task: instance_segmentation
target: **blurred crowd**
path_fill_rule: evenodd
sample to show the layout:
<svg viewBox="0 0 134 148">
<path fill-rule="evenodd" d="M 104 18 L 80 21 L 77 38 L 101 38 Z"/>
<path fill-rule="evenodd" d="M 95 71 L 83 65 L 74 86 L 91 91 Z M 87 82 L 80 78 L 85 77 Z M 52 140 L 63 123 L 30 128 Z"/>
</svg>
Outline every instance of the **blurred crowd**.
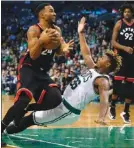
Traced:
<svg viewBox="0 0 134 148">
<path fill-rule="evenodd" d="M 19 14 L 16 13 L 17 9 L 18 9 L 16 5 L 11 9 L 7 8 L 2 19 L 2 28 L 3 32 L 1 40 L 2 42 L 1 46 L 2 58 L 2 89 L 3 93 L 10 94 L 14 94 L 15 90 L 15 86 L 17 81 L 16 74 L 17 76 L 17 64 L 21 55 L 24 53 L 27 48 L 26 36 L 26 32 L 29 26 L 36 23 L 35 17 L 30 9 L 27 8 L 19 10 Z M 66 42 L 74 38 L 75 44 L 73 50 L 69 54 L 65 56 L 55 57 L 53 66 L 49 72 L 51 77 L 59 86 L 62 93 L 67 85 L 76 75 L 81 74 L 81 72 L 85 66 L 80 50 L 78 35 L 77 30 L 77 24 L 82 15 L 81 13 L 64 13 L 66 12 L 57 14 L 57 18 L 56 23 L 62 30 L 62 34 Z M 111 48 L 110 39 L 111 41 L 111 29 L 107 25 L 107 21 L 101 21 L 97 22 L 97 16 L 87 14 L 86 16 L 87 20 L 86 37 L 87 42 L 91 49 L 93 59 L 96 62 L 99 55 L 103 55 L 103 54 L 107 49 Z M 95 21 L 90 21 L 93 19 Z"/>
</svg>

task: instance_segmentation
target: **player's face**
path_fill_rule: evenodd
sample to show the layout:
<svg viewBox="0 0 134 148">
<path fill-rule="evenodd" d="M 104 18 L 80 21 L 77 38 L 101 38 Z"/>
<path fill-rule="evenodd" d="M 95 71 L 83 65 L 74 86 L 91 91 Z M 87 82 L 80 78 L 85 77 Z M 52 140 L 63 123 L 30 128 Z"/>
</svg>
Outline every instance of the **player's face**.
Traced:
<svg viewBox="0 0 134 148">
<path fill-rule="evenodd" d="M 56 19 L 56 14 L 53 7 L 50 5 L 49 6 L 45 6 L 43 14 L 45 19 L 50 22 L 54 23 Z"/>
<path fill-rule="evenodd" d="M 110 61 L 107 55 L 105 55 L 103 56 L 98 58 L 97 65 L 97 67 L 101 68 L 106 69 L 110 66 Z"/>
<path fill-rule="evenodd" d="M 130 9 L 126 8 L 124 11 L 123 15 L 125 19 L 131 19 L 132 17 L 132 13 Z"/>
</svg>

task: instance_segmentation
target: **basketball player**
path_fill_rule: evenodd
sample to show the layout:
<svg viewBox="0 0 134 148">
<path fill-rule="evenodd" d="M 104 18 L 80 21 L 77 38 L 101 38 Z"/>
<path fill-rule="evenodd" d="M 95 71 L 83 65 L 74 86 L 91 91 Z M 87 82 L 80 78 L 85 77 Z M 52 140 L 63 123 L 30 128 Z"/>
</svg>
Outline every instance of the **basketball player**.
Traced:
<svg viewBox="0 0 134 148">
<path fill-rule="evenodd" d="M 80 75 L 75 78 L 74 79 L 67 87 L 64 92 L 63 96 L 63 100 L 60 105 L 52 109 L 45 111 L 43 111 L 43 105 L 41 111 L 36 111 L 22 119 L 18 127 L 15 127 L 11 124 L 8 128 L 7 126 L 6 132 L 9 134 L 16 133 L 21 131 L 32 125 L 60 125 L 71 124 L 76 121 L 77 121 L 79 117 L 81 112 L 85 107 L 86 105 L 92 101 L 95 97 L 99 95 L 100 97 L 100 110 L 98 118 L 95 122 L 101 124 L 106 124 L 105 121 L 105 117 L 107 113 L 108 107 L 108 103 L 109 95 L 111 94 L 109 77 L 105 74 L 119 70 L 119 68 L 121 64 L 121 59 L 118 55 L 111 51 L 107 52 L 103 57 L 99 58 L 97 64 L 94 63 L 92 58 L 91 55 L 90 49 L 87 44 L 85 38 L 84 30 L 85 26 L 85 18 L 83 17 L 80 21 L 79 25 L 78 26 L 78 33 L 79 35 L 81 52 L 85 61 L 85 62 L 88 67 L 88 69 Z"/>
<path fill-rule="evenodd" d="M 15 127 L 16 126 L 18 126 L 21 119 L 24 115 L 25 113 L 25 109 L 28 105 L 32 98 L 34 98 L 37 104 L 41 104 L 44 98 L 46 97 L 44 105 L 45 110 L 54 108 L 60 104 L 62 100 L 59 89 L 57 88 L 52 79 L 51 80 L 49 76 L 47 73 L 50 69 L 52 65 L 54 55 L 57 54 L 61 54 L 65 52 L 68 52 L 73 46 L 73 40 L 69 41 L 71 42 L 65 43 L 61 37 L 61 33 L 60 28 L 54 25 L 55 20 L 56 18 L 56 14 L 53 7 L 49 4 L 42 3 L 44 4 L 40 4 L 36 9 L 35 12 L 38 17 L 39 21 L 39 23 L 30 27 L 27 33 L 28 47 L 28 49 L 24 57 L 21 58 L 20 63 L 18 69 L 18 77 L 17 90 L 15 98 L 15 102 L 13 106 L 10 108 L 2 121 L 2 132 L 7 127 L 10 122 L 14 120 Z M 53 46 L 53 48 L 49 47 Z M 51 49 L 47 49 L 47 47 L 49 48 Z"/>
<path fill-rule="evenodd" d="M 122 66 L 120 70 L 116 75 L 114 78 L 114 83 L 112 99 L 110 107 L 110 111 L 109 115 L 110 119 L 114 120 L 116 117 L 115 104 L 118 97 L 122 97 L 125 98 L 125 104 L 124 111 L 120 114 L 125 124 L 126 123 L 130 123 L 129 114 L 129 107 L 132 99 L 134 99 L 134 65 L 133 67 L 134 59 L 134 24 L 133 13 L 134 11 L 131 5 L 130 5 L 127 4 L 122 7 L 122 14 L 123 18 L 116 23 L 113 31 L 112 42 L 114 48 L 118 50 L 117 51 L 122 58 Z"/>
</svg>

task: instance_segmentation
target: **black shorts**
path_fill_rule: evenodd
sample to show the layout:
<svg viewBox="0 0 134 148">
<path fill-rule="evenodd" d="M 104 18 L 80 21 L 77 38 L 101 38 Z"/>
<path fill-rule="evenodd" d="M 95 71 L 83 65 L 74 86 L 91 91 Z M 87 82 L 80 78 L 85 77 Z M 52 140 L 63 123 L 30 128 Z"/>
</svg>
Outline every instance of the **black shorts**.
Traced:
<svg viewBox="0 0 134 148">
<path fill-rule="evenodd" d="M 123 80 L 118 80 L 114 78 L 113 83 L 113 93 L 121 97 L 129 98 L 133 98 L 134 94 L 134 87 L 133 89 L 134 82 L 132 81 L 133 82 L 129 82 L 128 83 L 127 78 L 134 78 L 134 67 L 132 63 L 134 63 L 134 57 L 133 55 L 130 55 L 126 56 L 126 57 L 122 59 L 122 66 L 119 71 L 118 74 L 117 72 L 115 77 L 118 77 L 122 79 Z"/>
<path fill-rule="evenodd" d="M 134 59 L 134 54 L 132 55 L 128 54 L 130 55 L 126 55 L 126 57 L 122 57 L 122 65 L 120 69 L 116 74 L 116 76 L 123 76 L 131 78 L 134 78 L 134 65 L 133 67 Z"/>
<path fill-rule="evenodd" d="M 119 81 L 115 80 L 113 80 L 113 94 L 118 95 L 120 97 L 124 97 L 126 92 L 125 87 L 125 83 L 122 81 L 117 80 Z"/>
<path fill-rule="evenodd" d="M 54 82 L 49 76 L 47 73 L 41 72 L 36 72 L 31 69 L 31 67 L 27 66 L 23 66 L 20 70 L 18 75 L 17 90 L 16 94 L 15 101 L 18 100 L 19 96 L 22 93 L 20 92 L 25 92 L 27 96 L 31 99 L 34 98 L 37 103 L 40 104 L 41 104 L 43 100 L 45 95 L 49 88 L 53 87 L 57 87 L 57 86 Z"/>
</svg>

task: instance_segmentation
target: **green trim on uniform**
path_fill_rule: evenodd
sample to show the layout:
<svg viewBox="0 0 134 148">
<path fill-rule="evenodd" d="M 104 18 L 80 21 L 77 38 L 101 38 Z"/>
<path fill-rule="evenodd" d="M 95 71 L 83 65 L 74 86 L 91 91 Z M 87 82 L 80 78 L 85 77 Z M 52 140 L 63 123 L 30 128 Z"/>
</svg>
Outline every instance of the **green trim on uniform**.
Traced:
<svg viewBox="0 0 134 148">
<path fill-rule="evenodd" d="M 71 111 L 71 112 L 75 114 L 80 115 L 81 111 L 81 110 L 76 109 L 69 104 L 65 99 L 64 97 L 63 99 L 63 103 L 67 109 Z"/>
</svg>

